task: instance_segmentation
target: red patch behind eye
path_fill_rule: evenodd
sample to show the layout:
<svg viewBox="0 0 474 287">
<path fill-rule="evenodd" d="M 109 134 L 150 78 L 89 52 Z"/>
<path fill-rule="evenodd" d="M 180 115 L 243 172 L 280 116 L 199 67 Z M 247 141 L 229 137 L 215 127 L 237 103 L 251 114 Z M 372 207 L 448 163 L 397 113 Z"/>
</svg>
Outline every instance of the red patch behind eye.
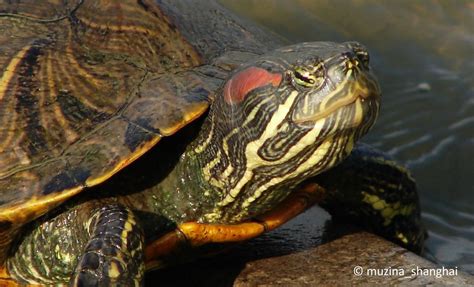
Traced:
<svg viewBox="0 0 474 287">
<path fill-rule="evenodd" d="M 242 101 L 246 96 L 249 92 L 259 87 L 265 86 L 270 84 L 276 87 L 279 85 L 282 79 L 282 75 L 279 73 L 271 73 L 264 69 L 255 67 L 250 67 L 240 72 L 235 75 L 228 81 L 224 87 L 224 98 L 227 103 L 238 103 Z"/>
</svg>

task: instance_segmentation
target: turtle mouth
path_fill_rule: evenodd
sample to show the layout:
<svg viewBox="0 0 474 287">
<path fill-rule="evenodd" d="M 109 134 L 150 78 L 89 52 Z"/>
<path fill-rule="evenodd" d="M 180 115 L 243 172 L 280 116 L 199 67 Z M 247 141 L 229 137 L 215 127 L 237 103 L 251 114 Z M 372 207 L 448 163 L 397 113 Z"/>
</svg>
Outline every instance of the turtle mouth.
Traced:
<svg viewBox="0 0 474 287">
<path fill-rule="evenodd" d="M 346 107 L 349 107 L 353 105 L 357 106 L 361 106 L 367 100 L 369 96 L 365 95 L 355 95 L 357 96 L 342 99 L 320 112 L 314 115 L 300 118 L 295 120 L 295 123 L 301 124 L 309 122 L 316 122 L 322 119 L 326 118 L 332 114 L 336 113 L 337 111 Z M 361 115 L 357 115 L 356 120 L 361 123 L 363 114 L 359 114 Z"/>
<path fill-rule="evenodd" d="M 345 79 L 338 89 L 319 103 L 318 112 L 314 113 L 310 115 L 300 116 L 294 119 L 294 123 L 301 124 L 315 123 L 320 120 L 325 119 L 338 112 L 344 109 L 354 109 L 354 115 L 352 125 L 354 126 L 362 123 L 369 110 L 374 108 L 378 109 L 381 94 L 380 89 L 375 80 L 367 75 L 359 75 L 355 76 L 348 72 Z"/>
</svg>

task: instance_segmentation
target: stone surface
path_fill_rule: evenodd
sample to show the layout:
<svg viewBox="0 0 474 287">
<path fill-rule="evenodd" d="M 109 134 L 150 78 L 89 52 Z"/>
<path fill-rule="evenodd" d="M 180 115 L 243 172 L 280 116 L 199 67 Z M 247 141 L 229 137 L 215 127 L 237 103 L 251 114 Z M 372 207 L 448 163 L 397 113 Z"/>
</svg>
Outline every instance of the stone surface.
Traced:
<svg viewBox="0 0 474 287">
<path fill-rule="evenodd" d="M 399 286 L 474 286 L 474 277 L 458 270 L 456 275 L 448 276 L 449 272 L 454 273 L 456 269 L 446 267 L 443 275 L 442 267 L 434 264 L 420 257 L 377 236 L 363 232 L 348 235 L 310 250 L 288 255 L 258 260 L 247 263 L 234 282 L 234 286 L 244 287 L 251 286 Z M 363 272 L 359 277 L 353 273 Z M 439 273 L 437 278 L 435 272 Z"/>
</svg>

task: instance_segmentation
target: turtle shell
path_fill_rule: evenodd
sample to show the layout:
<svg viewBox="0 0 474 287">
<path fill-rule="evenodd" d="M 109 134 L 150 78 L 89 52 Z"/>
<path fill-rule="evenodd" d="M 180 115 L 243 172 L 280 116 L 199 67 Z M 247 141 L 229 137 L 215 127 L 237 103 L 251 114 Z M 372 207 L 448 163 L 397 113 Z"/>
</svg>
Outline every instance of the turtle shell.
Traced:
<svg viewBox="0 0 474 287">
<path fill-rule="evenodd" d="M 185 125 L 205 112 L 218 85 L 206 83 L 200 75 L 191 69 L 204 63 L 202 57 L 170 21 L 159 8 L 144 1 L 67 1 L 67 5 L 49 1 L 39 5 L 33 1 L 14 1 L 0 5 L 0 232 L 3 237 L 0 243 L 0 251 L 12 240 L 11 234 L 25 223 L 42 215 L 85 188 L 101 183 L 142 155 L 163 137 L 171 135 Z"/>
</svg>

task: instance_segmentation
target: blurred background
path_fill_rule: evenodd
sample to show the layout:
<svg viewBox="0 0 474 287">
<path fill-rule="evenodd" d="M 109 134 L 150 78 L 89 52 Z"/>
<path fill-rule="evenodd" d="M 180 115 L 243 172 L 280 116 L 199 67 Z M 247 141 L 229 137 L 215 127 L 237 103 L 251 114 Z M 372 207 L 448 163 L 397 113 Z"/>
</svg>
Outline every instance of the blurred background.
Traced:
<svg viewBox="0 0 474 287">
<path fill-rule="evenodd" d="M 377 125 L 363 140 L 386 152 L 408 167 L 417 181 L 420 195 L 424 221 L 429 231 L 426 257 L 446 266 L 455 266 L 474 275 L 474 1 L 446 1 L 438 0 L 410 1 L 348 0 L 344 1 L 284 0 L 220 0 L 222 4 L 242 17 L 255 21 L 285 39 L 289 43 L 308 41 L 341 41 L 356 40 L 366 45 L 371 53 L 371 62 L 383 90 L 382 110 Z M 308 224 L 318 226 L 324 219 L 312 216 L 310 212 L 271 236 L 283 242 L 300 240 L 302 245 L 309 246 L 314 243 L 307 239 L 294 238 L 294 229 L 303 229 L 308 233 Z"/>
</svg>

